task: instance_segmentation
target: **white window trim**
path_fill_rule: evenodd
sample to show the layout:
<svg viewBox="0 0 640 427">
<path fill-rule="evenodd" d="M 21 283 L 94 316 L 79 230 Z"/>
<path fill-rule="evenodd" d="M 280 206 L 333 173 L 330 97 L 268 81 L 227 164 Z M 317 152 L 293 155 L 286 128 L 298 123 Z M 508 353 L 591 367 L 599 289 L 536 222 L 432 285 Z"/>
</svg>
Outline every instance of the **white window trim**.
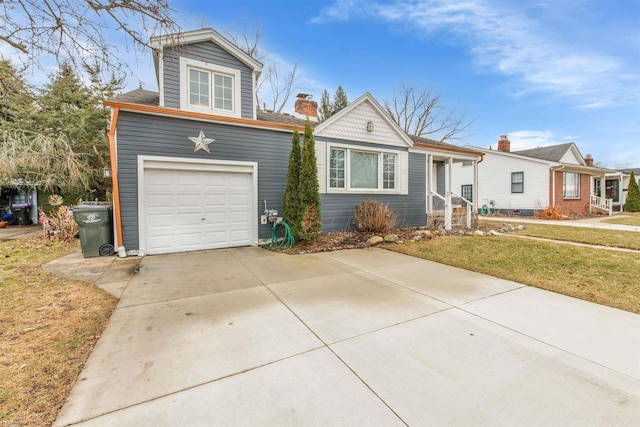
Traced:
<svg viewBox="0 0 640 427">
<path fill-rule="evenodd" d="M 343 194 L 347 193 L 352 194 L 407 194 L 407 189 L 402 187 L 406 185 L 401 175 L 402 165 L 402 155 L 408 155 L 408 153 L 392 150 L 387 150 L 376 148 L 337 144 L 327 144 L 326 155 L 326 171 L 325 175 L 326 189 L 326 193 L 339 194 Z M 350 163 L 352 150 L 354 151 L 378 154 L 378 188 L 374 189 L 351 188 Z M 345 188 L 334 188 L 330 186 L 330 162 L 332 149 L 345 150 Z M 395 155 L 395 189 L 383 189 L 383 154 Z"/>
<path fill-rule="evenodd" d="M 217 115 L 241 118 L 241 72 L 240 70 L 218 65 L 211 64 L 203 61 L 181 57 L 180 60 L 180 109 L 191 111 Z M 188 70 L 192 68 L 211 73 L 220 74 L 232 77 L 233 103 L 233 110 L 218 109 L 214 107 L 214 90 L 213 92 L 214 82 L 213 75 L 210 73 L 210 80 L 209 84 L 211 108 L 189 105 L 189 74 Z"/>
<path fill-rule="evenodd" d="M 564 200 L 580 200 L 581 186 L 581 174 L 577 172 L 564 171 L 563 176 L 563 191 L 562 196 Z M 575 196 L 566 196 L 566 177 L 568 173 L 572 174 L 577 176 L 577 195 Z M 605 186 L 606 184 L 606 179 L 605 181 Z"/>
</svg>

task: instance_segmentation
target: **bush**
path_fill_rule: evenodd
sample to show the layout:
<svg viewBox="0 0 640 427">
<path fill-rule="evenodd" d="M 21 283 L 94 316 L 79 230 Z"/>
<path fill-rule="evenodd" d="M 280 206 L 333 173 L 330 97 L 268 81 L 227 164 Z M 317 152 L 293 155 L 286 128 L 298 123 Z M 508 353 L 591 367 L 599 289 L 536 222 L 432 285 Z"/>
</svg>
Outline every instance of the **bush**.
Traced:
<svg viewBox="0 0 640 427">
<path fill-rule="evenodd" d="M 623 208 L 624 211 L 633 212 L 640 212 L 640 188 L 638 185 L 634 172 L 632 170 L 631 174 L 627 192 L 627 198 Z"/>
<path fill-rule="evenodd" d="M 74 239 L 78 232 L 78 226 L 74 219 L 72 211 L 67 207 L 61 204 L 57 209 L 52 211 L 48 216 L 42 211 L 39 212 L 39 221 L 43 226 L 43 234 L 47 237 L 53 240 L 70 240 Z"/>
<path fill-rule="evenodd" d="M 396 214 L 394 210 L 389 210 L 388 205 L 387 204 L 383 204 L 376 200 L 366 200 L 355 207 L 355 223 L 360 231 L 381 233 L 386 232 L 395 226 L 396 220 Z"/>
<path fill-rule="evenodd" d="M 564 219 L 564 215 L 560 206 L 553 206 L 537 212 L 535 213 L 535 217 L 541 219 L 552 219 L 557 220 Z"/>
</svg>

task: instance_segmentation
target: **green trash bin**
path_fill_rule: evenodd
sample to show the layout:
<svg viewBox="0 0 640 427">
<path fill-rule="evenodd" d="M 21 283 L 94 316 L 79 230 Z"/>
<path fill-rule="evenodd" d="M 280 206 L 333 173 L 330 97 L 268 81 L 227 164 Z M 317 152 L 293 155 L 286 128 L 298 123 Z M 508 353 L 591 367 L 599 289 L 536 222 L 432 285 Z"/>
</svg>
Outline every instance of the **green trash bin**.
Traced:
<svg viewBox="0 0 640 427">
<path fill-rule="evenodd" d="M 82 253 L 85 258 L 103 256 L 110 256 L 114 254 L 113 236 L 112 205 L 80 205 L 72 208 L 75 222 L 78 224 L 81 244 Z"/>
<path fill-rule="evenodd" d="M 30 209 L 31 209 L 30 205 L 22 204 L 13 204 L 13 211 L 15 219 L 16 224 L 21 225 L 31 225 Z"/>
</svg>

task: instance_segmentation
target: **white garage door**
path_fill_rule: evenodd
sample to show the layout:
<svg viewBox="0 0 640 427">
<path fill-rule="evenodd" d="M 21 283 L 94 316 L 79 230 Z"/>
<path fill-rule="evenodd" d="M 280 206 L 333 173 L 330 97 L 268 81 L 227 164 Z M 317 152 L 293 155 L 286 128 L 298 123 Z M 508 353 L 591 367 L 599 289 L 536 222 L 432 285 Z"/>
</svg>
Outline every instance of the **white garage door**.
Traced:
<svg viewBox="0 0 640 427">
<path fill-rule="evenodd" d="M 220 170 L 189 170 L 154 168 L 144 168 L 144 220 L 144 224 L 139 225 L 145 228 L 146 252 L 150 254 L 157 254 L 249 245 L 253 243 L 253 215 L 254 183 L 252 173 Z"/>
</svg>

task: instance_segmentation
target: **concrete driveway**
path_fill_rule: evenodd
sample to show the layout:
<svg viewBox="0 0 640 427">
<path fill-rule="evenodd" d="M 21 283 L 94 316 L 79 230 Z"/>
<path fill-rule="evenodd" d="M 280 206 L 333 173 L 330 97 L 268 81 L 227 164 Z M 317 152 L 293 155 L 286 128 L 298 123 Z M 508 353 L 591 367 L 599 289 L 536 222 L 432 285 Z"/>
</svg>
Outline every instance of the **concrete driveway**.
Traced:
<svg viewBox="0 0 640 427">
<path fill-rule="evenodd" d="M 112 286 L 122 296 L 108 326 L 85 367 L 54 425 L 111 426 L 179 426 L 295 425 L 312 426 L 439 425 L 638 425 L 640 418 L 640 316 L 511 282 L 379 249 L 340 251 L 330 253 L 287 256 L 255 247 L 144 257 L 136 274 L 122 286 Z"/>
</svg>

